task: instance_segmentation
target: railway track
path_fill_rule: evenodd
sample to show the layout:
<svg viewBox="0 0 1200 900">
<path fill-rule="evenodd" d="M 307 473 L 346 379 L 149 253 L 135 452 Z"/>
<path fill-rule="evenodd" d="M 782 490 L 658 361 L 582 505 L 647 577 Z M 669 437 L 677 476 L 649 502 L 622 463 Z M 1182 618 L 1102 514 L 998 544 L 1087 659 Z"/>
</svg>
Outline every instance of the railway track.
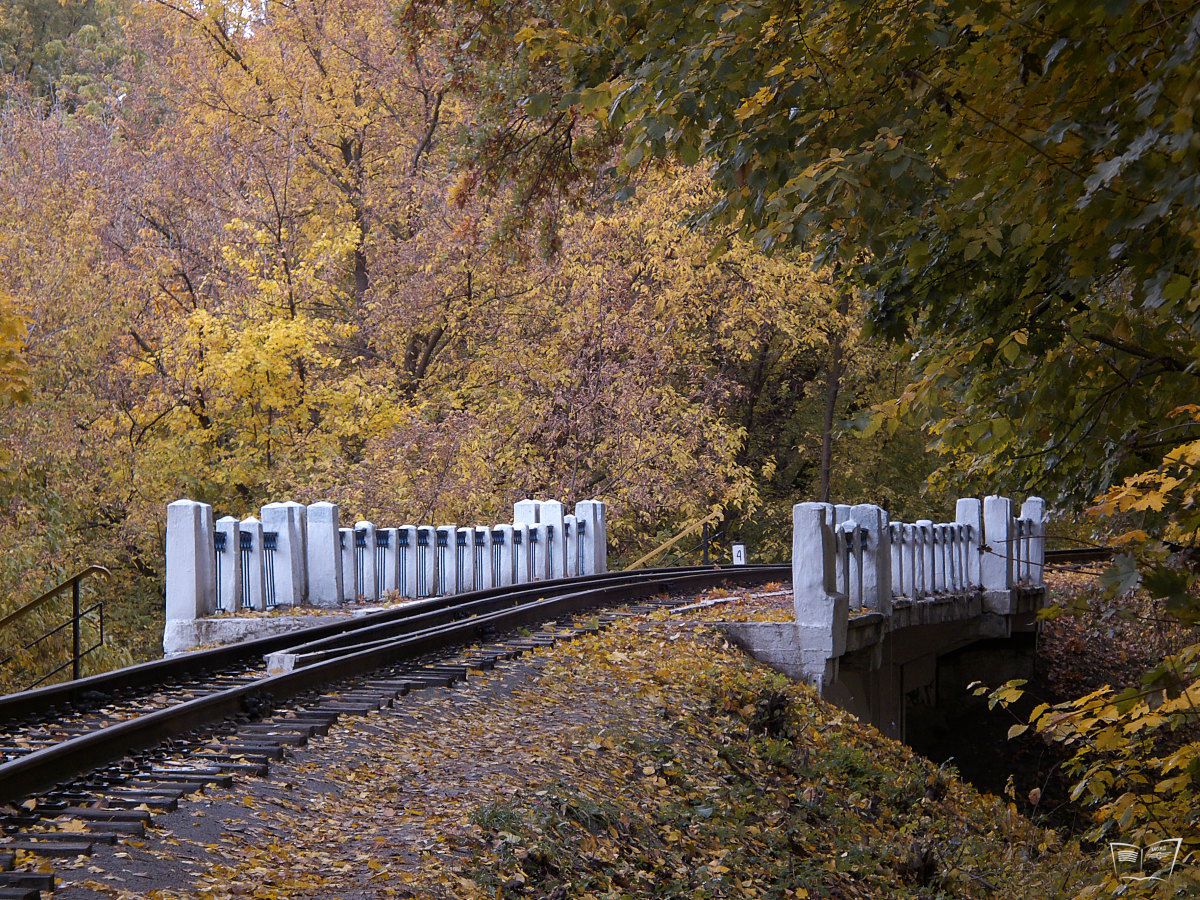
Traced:
<svg viewBox="0 0 1200 900">
<path fill-rule="evenodd" d="M 53 874 L 12 869 L 31 857 L 75 857 L 103 844 L 142 834 L 155 811 L 173 809 L 180 799 L 211 784 L 228 785 L 238 776 L 267 774 L 269 765 L 346 715 L 360 715 L 392 704 L 408 692 L 453 684 L 473 669 L 490 668 L 501 659 L 606 627 L 615 618 L 681 602 L 665 598 L 724 583 L 753 584 L 788 578 L 787 565 L 622 572 L 483 591 L 427 601 L 334 624 L 128 668 L 71 683 L 0 697 L 0 800 L 8 805 L 0 819 L 0 897 L 35 897 L 53 889 Z M 623 604 L 624 611 L 594 612 Z M 273 653 L 271 670 L 263 658 Z"/>
<path fill-rule="evenodd" d="M 0 763 L 5 763 L 107 725 L 254 681 L 265 675 L 264 656 L 302 644 L 326 649 L 360 643 L 360 635 L 392 636 L 499 610 L 538 598 L 628 581 L 709 571 L 702 568 L 648 570 L 542 582 L 535 585 L 489 589 L 452 597 L 435 598 L 359 617 L 228 646 L 133 666 L 87 678 L 0 697 Z"/>
<path fill-rule="evenodd" d="M 1045 567 L 1050 570 L 1059 569 L 1064 569 L 1108 562 L 1114 556 L 1114 551 L 1107 547 L 1080 547 L 1082 548 L 1054 549 L 1045 551 Z"/>
</svg>

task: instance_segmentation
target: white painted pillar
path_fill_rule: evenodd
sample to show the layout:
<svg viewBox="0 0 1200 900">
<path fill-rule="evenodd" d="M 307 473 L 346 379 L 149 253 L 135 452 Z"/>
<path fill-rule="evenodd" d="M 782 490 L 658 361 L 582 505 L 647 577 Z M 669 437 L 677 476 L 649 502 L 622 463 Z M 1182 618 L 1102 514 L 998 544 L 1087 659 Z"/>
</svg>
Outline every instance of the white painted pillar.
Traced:
<svg viewBox="0 0 1200 900">
<path fill-rule="evenodd" d="M 341 602 L 343 594 L 338 505 L 333 503 L 321 501 L 309 505 L 305 511 L 306 535 L 305 541 L 308 581 L 308 599 L 314 606 L 335 607 Z"/>
<path fill-rule="evenodd" d="M 920 556 L 918 563 L 918 567 L 921 574 L 922 595 L 929 595 L 935 592 L 936 588 L 934 565 L 934 547 L 932 533 L 932 520 L 922 519 L 913 523 L 919 532 L 919 539 L 918 548 Z"/>
<path fill-rule="evenodd" d="M 809 502 L 797 504 L 793 507 L 792 575 L 794 598 L 797 608 L 797 620 L 801 619 L 800 603 L 803 598 L 836 593 L 836 584 L 834 558 L 835 551 L 831 523 L 832 507 L 827 503 Z"/>
<path fill-rule="evenodd" d="M 299 586 L 298 602 L 306 602 L 309 598 L 309 590 L 307 560 L 308 525 L 307 516 L 308 509 L 305 505 L 295 501 L 287 501 L 283 504 L 291 511 L 298 537 L 299 550 L 292 558 L 293 583 Z"/>
<path fill-rule="evenodd" d="M 506 535 L 502 529 L 512 527 L 501 525 L 489 526 L 489 555 L 492 587 L 500 587 L 505 585 L 505 572 L 504 565 L 506 557 L 505 545 Z"/>
<path fill-rule="evenodd" d="M 1033 529 L 1029 547 L 1030 581 L 1035 586 L 1044 586 L 1045 540 L 1046 506 L 1044 498 L 1031 496 L 1024 501 L 1021 508 L 1021 517 L 1031 520 Z"/>
<path fill-rule="evenodd" d="M 887 513 L 877 504 L 859 504 L 852 508 L 851 517 L 864 531 L 863 563 L 862 572 L 862 593 L 864 606 L 890 616 L 892 596 L 890 532 Z"/>
<path fill-rule="evenodd" d="M 458 574 L 456 559 L 457 527 L 453 525 L 445 525 L 436 527 L 436 541 L 438 584 L 438 593 L 443 596 L 452 596 L 459 593 Z"/>
<path fill-rule="evenodd" d="M 903 592 L 910 600 L 915 600 L 918 592 L 917 571 L 918 558 L 917 543 L 917 529 L 913 524 L 905 523 L 901 525 L 902 539 L 901 554 L 903 558 L 904 573 Z"/>
<path fill-rule="evenodd" d="M 523 523 L 515 523 L 513 527 L 513 553 L 515 570 L 516 574 L 514 584 L 527 584 L 531 581 L 532 571 L 530 532 L 530 525 Z"/>
<path fill-rule="evenodd" d="M 210 504 L 198 502 L 200 513 L 202 533 L 211 536 L 201 557 L 202 569 L 202 577 L 205 585 L 212 585 L 211 593 L 204 601 L 205 616 L 216 611 L 216 571 L 215 548 L 215 528 L 213 508 Z"/>
<path fill-rule="evenodd" d="M 477 589 L 474 576 L 474 528 L 469 526 L 458 528 L 456 538 L 456 564 L 458 568 L 458 581 L 460 593 L 472 591 Z"/>
<path fill-rule="evenodd" d="M 840 593 L 847 595 L 853 605 L 858 598 L 856 567 L 854 563 L 854 536 L 842 531 L 840 538 L 844 551 L 837 551 L 841 558 L 835 566 L 836 589 Z M 835 541 L 839 539 L 837 528 L 850 520 L 852 506 L 845 504 L 836 504 L 831 506 L 830 523 L 835 530 Z M 845 564 L 849 558 L 849 565 Z"/>
<path fill-rule="evenodd" d="M 404 525 L 394 529 L 396 550 L 394 555 L 395 589 L 401 598 L 416 598 L 419 579 L 417 545 L 417 527 L 412 525 Z"/>
<path fill-rule="evenodd" d="M 359 581 L 358 592 L 362 599 L 368 602 L 374 602 L 380 600 L 380 575 L 377 564 L 376 529 L 375 525 L 368 521 L 360 521 L 355 524 L 355 549 Z"/>
<path fill-rule="evenodd" d="M 946 579 L 944 545 L 944 537 L 939 523 L 931 523 L 929 529 L 932 548 L 932 568 L 933 589 L 936 594 L 944 594 L 946 587 Z"/>
<path fill-rule="evenodd" d="M 566 573 L 568 577 L 575 577 L 579 575 L 579 538 L 577 528 L 577 519 L 572 513 L 564 516 L 563 526 L 564 536 Z"/>
<path fill-rule="evenodd" d="M 496 586 L 510 586 L 514 584 L 514 545 L 513 540 L 514 526 L 510 524 L 498 524 L 492 528 L 493 549 L 499 548 L 498 559 L 494 554 L 493 561 L 493 575 Z"/>
<path fill-rule="evenodd" d="M 907 596 L 905 589 L 905 569 L 903 557 L 904 547 L 903 523 L 897 522 L 889 522 L 890 556 L 891 580 L 895 594 Z"/>
<path fill-rule="evenodd" d="M 792 574 L 795 616 L 805 672 L 808 678 L 819 686 L 836 678 L 836 659 L 845 652 L 848 620 L 848 604 L 846 596 L 835 591 L 835 553 L 833 525 L 833 509 L 829 504 L 811 502 L 794 505 L 793 510 Z"/>
<path fill-rule="evenodd" d="M 265 537 L 267 592 L 269 596 L 273 586 L 275 606 L 294 606 L 299 604 L 303 599 L 302 566 L 297 561 L 297 555 L 303 553 L 299 517 L 294 508 L 296 504 L 275 502 L 264 505 L 260 510 L 264 535 L 275 534 L 273 551 L 270 546 L 271 538 Z"/>
<path fill-rule="evenodd" d="M 585 500 L 576 504 L 575 513 L 577 521 L 583 524 L 583 574 L 601 574 L 608 571 L 607 557 L 606 505 L 602 500 Z"/>
<path fill-rule="evenodd" d="M 215 522 L 215 537 L 221 548 L 215 555 L 216 564 L 215 579 L 219 604 L 217 610 L 225 612 L 234 612 L 240 608 L 242 591 L 240 551 L 240 524 L 238 518 L 226 515 Z"/>
<path fill-rule="evenodd" d="M 608 572 L 607 557 L 607 504 L 599 500 L 593 500 L 595 511 L 594 517 L 595 521 L 594 533 L 595 537 L 595 554 L 597 562 L 597 572 L 601 574 Z"/>
<path fill-rule="evenodd" d="M 496 585 L 494 576 L 491 531 L 490 527 L 484 526 L 475 526 L 474 543 L 472 560 L 477 580 L 477 589 L 489 589 Z"/>
<path fill-rule="evenodd" d="M 513 520 L 515 524 L 519 524 L 534 525 L 538 524 L 541 504 L 538 500 L 527 498 L 514 503 Z"/>
<path fill-rule="evenodd" d="M 566 577 L 566 541 L 564 535 L 564 508 L 562 503 L 556 500 L 541 501 L 539 513 L 539 524 L 547 525 L 547 551 L 549 578 L 556 579 Z"/>
<path fill-rule="evenodd" d="M 166 619 L 171 620 L 192 620 L 206 615 L 215 602 L 214 562 L 210 566 L 206 561 L 209 555 L 214 553 L 214 537 L 206 531 L 202 504 L 182 498 L 167 506 L 166 550 Z"/>
<path fill-rule="evenodd" d="M 355 533 L 353 528 L 339 528 L 339 553 L 342 578 L 342 602 L 355 602 L 358 598 L 358 558 L 355 548 Z"/>
<path fill-rule="evenodd" d="M 588 519 L 577 517 L 576 522 L 576 541 L 578 557 L 578 569 L 581 576 L 591 575 L 595 573 L 594 549 L 591 545 L 591 532 Z"/>
<path fill-rule="evenodd" d="M 954 593 L 959 593 L 959 565 L 959 530 L 957 525 L 949 522 L 942 522 L 942 534 L 946 540 L 946 567 L 947 591 Z"/>
<path fill-rule="evenodd" d="M 434 596 L 436 592 L 437 582 L 437 567 L 436 536 L 434 526 L 418 526 L 416 530 L 416 544 L 415 553 L 417 569 L 417 597 L 424 598 Z"/>
<path fill-rule="evenodd" d="M 1013 528 L 1012 505 L 1009 498 L 990 494 L 984 500 L 983 506 L 985 551 L 981 558 L 981 580 L 985 598 L 985 607 L 991 612 L 1006 614 L 1011 611 L 1011 589 L 1013 585 L 1012 559 L 1013 555 Z"/>
<path fill-rule="evenodd" d="M 966 527 L 967 549 L 967 583 L 974 588 L 981 585 L 980 571 L 983 537 L 983 503 L 977 498 L 959 498 L 956 503 L 956 511 L 955 520 Z"/>
<path fill-rule="evenodd" d="M 549 560 L 547 552 L 547 526 L 540 523 L 529 528 L 529 538 L 531 545 L 530 552 L 532 564 L 532 580 L 537 581 L 545 581 L 549 576 Z"/>
<path fill-rule="evenodd" d="M 404 577 L 403 561 L 406 557 L 407 549 L 400 546 L 407 539 L 400 529 L 376 527 L 374 548 L 375 570 L 379 596 L 381 600 L 385 595 L 401 593 L 401 587 Z"/>
<path fill-rule="evenodd" d="M 262 521 L 252 516 L 242 520 L 240 525 L 242 553 L 243 607 L 262 610 L 267 608 L 267 575 L 264 545 L 264 529 Z"/>
<path fill-rule="evenodd" d="M 942 535 L 946 543 L 946 589 L 953 593 L 959 592 L 959 536 L 958 527 L 948 522 L 942 522 Z"/>
</svg>

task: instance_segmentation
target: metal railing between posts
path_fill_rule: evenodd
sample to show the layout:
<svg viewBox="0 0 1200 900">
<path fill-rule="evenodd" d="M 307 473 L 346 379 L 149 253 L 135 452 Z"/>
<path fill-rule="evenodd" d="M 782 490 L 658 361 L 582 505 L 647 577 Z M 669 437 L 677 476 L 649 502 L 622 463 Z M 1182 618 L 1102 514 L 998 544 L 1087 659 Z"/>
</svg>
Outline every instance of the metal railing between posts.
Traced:
<svg viewBox="0 0 1200 900">
<path fill-rule="evenodd" d="M 70 667 L 72 681 L 81 678 L 81 661 L 86 655 L 103 646 L 105 640 L 104 601 L 98 600 L 83 608 L 81 597 L 81 582 L 94 574 L 108 579 L 112 574 L 105 566 L 90 565 L 24 605 L 0 619 L 0 641 L 6 637 L 13 625 L 44 606 L 69 589 L 71 594 L 71 615 L 67 620 L 47 630 L 0 659 L 0 669 L 9 664 L 21 653 L 30 650 L 69 628 L 71 632 L 71 655 L 69 659 L 45 673 L 26 686 L 26 690 L 36 687 Z M 82 629 L 84 618 L 94 613 L 96 621 L 97 639 L 86 647 L 82 646 Z"/>
<path fill-rule="evenodd" d="M 626 567 L 626 571 L 636 569 L 648 563 L 664 553 L 686 538 L 720 521 L 723 517 L 723 512 L 717 511 L 708 516 L 697 519 L 689 523 L 678 533 Z M 705 544 L 706 552 L 709 545 Z"/>
</svg>

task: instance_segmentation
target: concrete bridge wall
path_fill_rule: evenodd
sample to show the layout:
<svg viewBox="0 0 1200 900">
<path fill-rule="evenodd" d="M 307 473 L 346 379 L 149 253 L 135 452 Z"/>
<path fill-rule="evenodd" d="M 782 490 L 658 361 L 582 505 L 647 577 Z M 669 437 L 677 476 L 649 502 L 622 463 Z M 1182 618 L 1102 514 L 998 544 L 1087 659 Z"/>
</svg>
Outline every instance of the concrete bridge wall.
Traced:
<svg viewBox="0 0 1200 900">
<path fill-rule="evenodd" d="M 794 508 L 793 563 L 795 623 L 730 623 L 722 626 L 732 640 L 781 671 L 816 684 L 825 697 L 901 740 L 907 733 L 907 710 L 912 702 L 937 702 L 940 658 L 986 641 L 990 656 L 979 656 L 977 679 L 993 679 L 1009 646 L 1012 666 L 1023 667 L 1029 643 L 1021 638 L 1036 629 L 1036 612 L 1044 600 L 1044 501 L 1032 496 L 1016 512 L 1008 497 L 959 499 L 954 522 L 892 522 L 881 507 L 803 503 Z M 971 656 L 959 653 L 956 665 L 970 664 Z"/>
</svg>

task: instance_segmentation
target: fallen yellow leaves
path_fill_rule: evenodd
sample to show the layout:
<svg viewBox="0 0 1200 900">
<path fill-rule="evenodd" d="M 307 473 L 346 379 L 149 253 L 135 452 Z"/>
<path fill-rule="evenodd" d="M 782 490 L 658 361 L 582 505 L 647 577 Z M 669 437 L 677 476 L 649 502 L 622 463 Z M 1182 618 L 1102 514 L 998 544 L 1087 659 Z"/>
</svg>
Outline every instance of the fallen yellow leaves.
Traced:
<svg viewBox="0 0 1200 900">
<path fill-rule="evenodd" d="M 985 882 L 1012 896 L 1045 896 L 1086 877 L 1090 860 L 1073 845 L 1048 840 L 1043 831 L 816 697 L 810 689 L 761 668 L 696 623 L 662 612 L 616 625 L 604 633 L 538 652 L 456 689 L 410 694 L 394 710 L 337 727 L 265 782 L 247 781 L 219 801 L 251 823 L 197 848 L 202 860 L 187 897 L 342 897 L 500 898 L 521 897 L 819 897 L 983 896 Z M 932 847 L 933 869 L 909 866 L 915 844 Z"/>
</svg>

